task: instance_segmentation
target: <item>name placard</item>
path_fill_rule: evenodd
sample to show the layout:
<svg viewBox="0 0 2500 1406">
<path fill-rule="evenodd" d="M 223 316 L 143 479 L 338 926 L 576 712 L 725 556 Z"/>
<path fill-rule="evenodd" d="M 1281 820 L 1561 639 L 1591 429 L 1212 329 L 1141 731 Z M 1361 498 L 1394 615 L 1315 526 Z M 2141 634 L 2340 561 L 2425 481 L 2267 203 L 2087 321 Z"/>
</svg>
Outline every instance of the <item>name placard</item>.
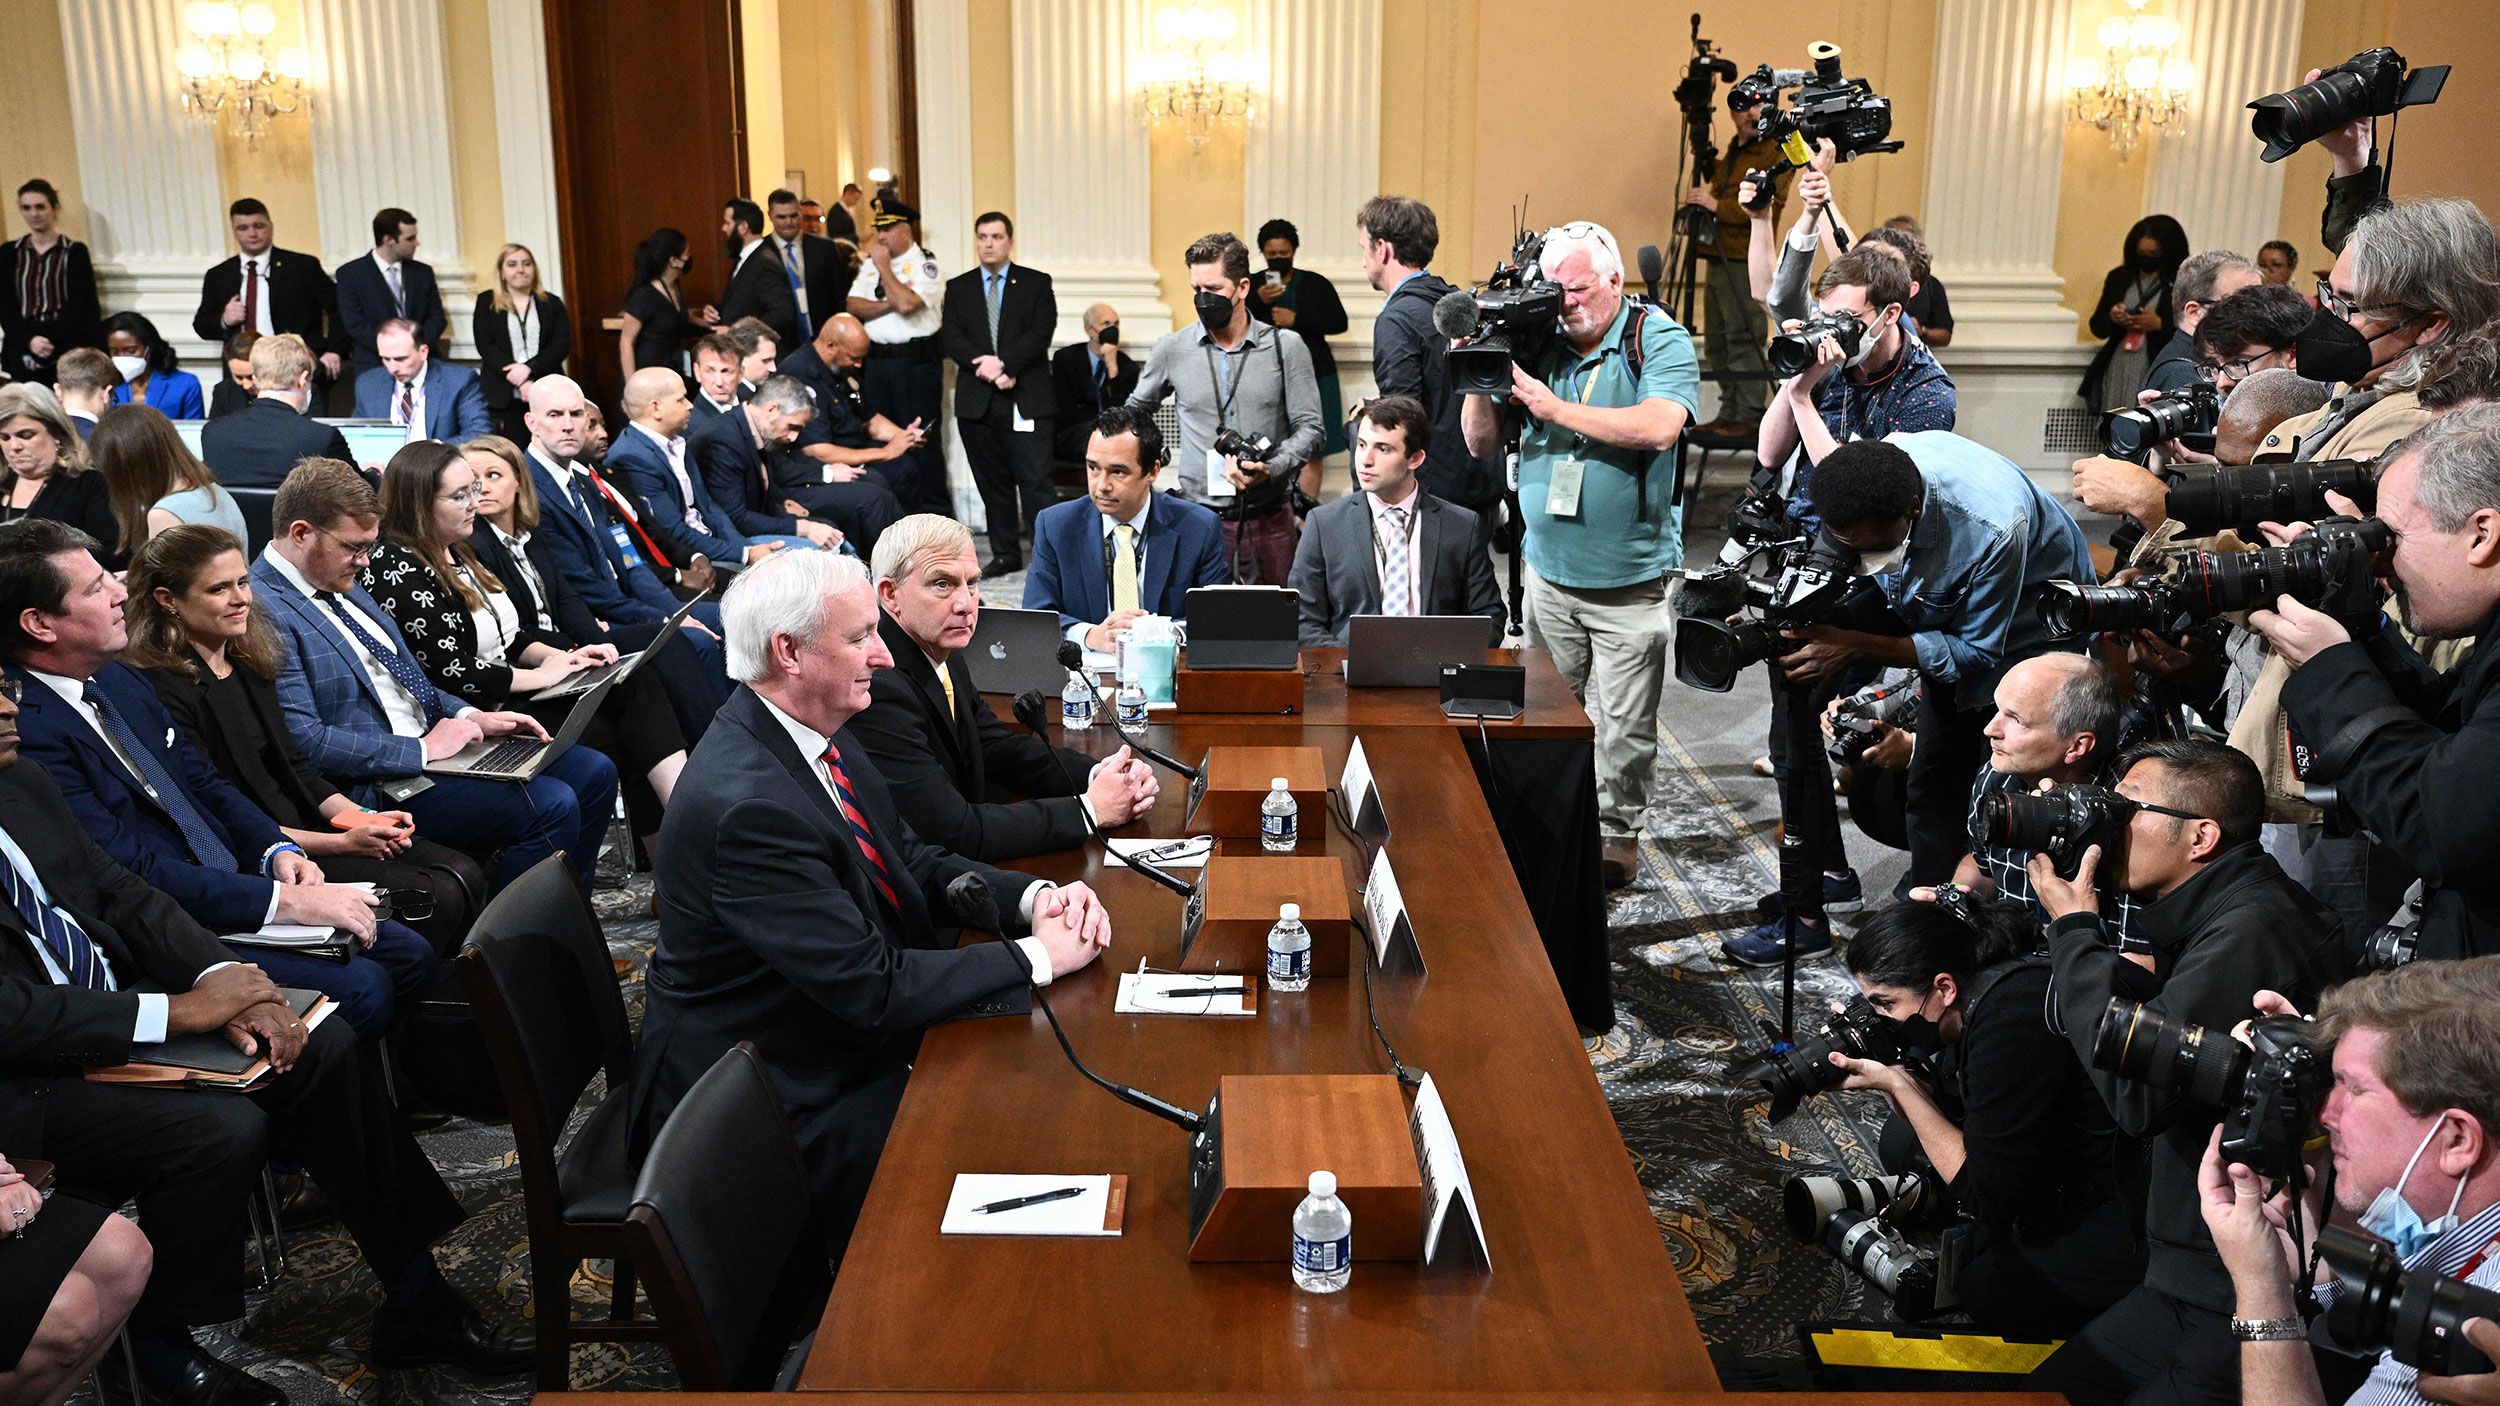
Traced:
<svg viewBox="0 0 2500 1406">
<path fill-rule="evenodd" d="M 1425 968 L 1412 921 L 1402 897 L 1386 846 L 1376 851 L 1362 894 L 1365 925 L 1377 964 L 1382 972 L 1424 975 Z"/>
<path fill-rule="evenodd" d="M 1490 1272 L 1489 1249 L 1484 1240 L 1480 1218 L 1456 1135 L 1431 1075 L 1424 1076 L 1409 1121 L 1424 1187 L 1424 1260 L 1427 1265 L 1446 1263 Z"/>
<path fill-rule="evenodd" d="M 1360 737 L 1351 745 L 1336 793 L 1343 823 L 1359 839 L 1375 851 L 1385 843 L 1391 831 Z"/>
</svg>

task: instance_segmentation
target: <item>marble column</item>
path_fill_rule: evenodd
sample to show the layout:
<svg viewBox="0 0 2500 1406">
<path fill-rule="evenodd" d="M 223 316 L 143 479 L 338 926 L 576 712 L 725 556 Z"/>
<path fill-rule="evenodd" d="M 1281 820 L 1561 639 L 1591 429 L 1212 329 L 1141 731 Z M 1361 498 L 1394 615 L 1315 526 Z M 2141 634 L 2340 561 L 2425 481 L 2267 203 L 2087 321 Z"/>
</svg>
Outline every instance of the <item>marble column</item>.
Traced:
<svg viewBox="0 0 2500 1406">
<path fill-rule="evenodd" d="M 176 0 L 60 0 L 86 230 L 106 307 L 142 311 L 186 361 L 213 364 L 217 350 L 190 331 L 205 269 L 232 253 L 227 236 L 213 128 L 183 112 L 175 58 L 184 43 Z"/>
<path fill-rule="evenodd" d="M 966 0 L 914 0 L 913 13 L 919 170 L 902 173 L 920 214 L 921 231 L 942 254 L 939 267 L 949 278 L 970 266 L 972 245 L 970 82 L 968 59 L 969 18 Z M 987 523 L 956 428 L 950 400 L 942 417 L 950 494 L 958 517 L 978 529 Z"/>
<path fill-rule="evenodd" d="M 2282 199 L 2283 165 L 2259 161 L 2260 143 L 2252 136 L 2246 102 L 2296 82 L 2307 67 L 2298 49 L 2304 0 L 2170 0 L 2170 14 L 2181 24 L 2178 51 L 2197 68 L 2183 127 L 2158 136 L 2147 209 L 2174 215 L 2186 229 L 2190 249 L 2227 248 L 2253 259 L 2260 244 L 2276 236 Z"/>
<path fill-rule="evenodd" d="M 554 166 L 542 0 L 487 0 L 504 238 L 529 247 L 538 264 L 542 286 L 561 295 L 564 287 Z"/>
<path fill-rule="evenodd" d="M 1349 404 L 1358 384 L 1367 388 L 1372 326 L 1385 297 L 1370 288 L 1363 275 L 1354 219 L 1362 204 L 1379 192 L 1382 0 L 1248 0 L 1242 33 L 1249 52 L 1267 66 L 1267 89 L 1258 120 L 1246 131 L 1243 238 L 1254 242 L 1259 225 L 1277 217 L 1293 222 L 1302 240 L 1296 264 L 1331 279 L 1349 314 L 1349 331 L 1330 341 L 1343 368 Z"/>
<path fill-rule="evenodd" d="M 1052 274 L 1060 315 L 1054 346 L 1082 339 L 1082 312 L 1093 303 L 1108 303 L 1120 311 L 1124 337 L 1139 350 L 1171 324 L 1151 255 L 1150 134 L 1138 120 L 1127 77 L 1147 35 L 1143 0 L 1014 0 L 1011 27 L 1016 172 L 1015 185 L 1019 256 Z"/>
<path fill-rule="evenodd" d="M 371 219 L 378 210 L 397 206 L 417 216 L 422 240 L 419 255 L 435 269 L 454 360 L 475 361 L 471 312 L 478 279 L 461 258 L 460 213 L 456 204 L 446 51 L 441 0 L 304 0 L 305 33 L 314 86 L 312 149 L 316 199 L 326 262 L 332 269 L 372 253 Z"/>
</svg>

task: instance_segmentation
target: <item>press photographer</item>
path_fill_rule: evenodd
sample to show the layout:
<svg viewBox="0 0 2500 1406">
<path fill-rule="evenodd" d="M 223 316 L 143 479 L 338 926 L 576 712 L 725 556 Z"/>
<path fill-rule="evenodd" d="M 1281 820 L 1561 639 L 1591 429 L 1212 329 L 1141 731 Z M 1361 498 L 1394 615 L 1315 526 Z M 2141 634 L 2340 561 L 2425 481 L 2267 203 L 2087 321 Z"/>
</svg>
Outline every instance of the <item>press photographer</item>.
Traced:
<svg viewBox="0 0 2500 1406">
<path fill-rule="evenodd" d="M 2349 1398 L 2354 1403 L 2500 1400 L 2492 1359 L 2500 1344 L 2492 1319 L 2500 1291 L 2500 1023 L 2500 957 L 2418 966 L 2363 977 L 2325 993 L 2311 1039 L 2332 1049 L 2333 1086 L 2319 1120 L 2331 1143 L 2335 1207 L 2376 1241 L 2333 1230 L 2316 1279 L 2326 1306 L 2323 1337 L 2342 1351 L 2375 1355 L 2367 1383 Z M 2294 1208 L 2254 1170 L 2228 1160 L 2218 1142 L 2205 1154 L 2200 1177 L 2201 1211 L 2233 1282 L 2244 1400 L 2252 1406 L 2323 1406 L 2326 1399 L 2294 1290 L 2305 1268 L 2286 1232 Z M 2303 1216 L 2304 1238 L 2320 1235 L 2315 1211 Z"/>
<path fill-rule="evenodd" d="M 2379 477 L 2377 509 L 2398 543 L 2388 561 L 2402 626 L 2430 641 L 2474 637 L 2472 652 L 2453 672 L 2437 676 L 2390 628 L 2366 633 L 2360 641 L 2336 618 L 2287 598 L 2249 618 L 2290 672 L 2281 700 L 2291 726 L 2316 753 L 2311 777 L 2334 785 L 2339 802 L 2422 878 L 2425 887 L 2417 954 L 2428 959 L 2500 953 L 2500 866 L 2493 863 L 2500 822 L 2500 622 L 2500 405 L 2478 404 L 2439 419 L 2399 445 Z"/>
<path fill-rule="evenodd" d="M 2141 389 L 2166 393 L 2203 378 L 2196 336 L 2207 315 L 2223 300 L 2260 283 L 2261 277 L 2256 265 L 2230 250 L 2210 249 L 2191 254 L 2181 265 L 2171 288 L 2173 335 L 2157 350 Z"/>
<path fill-rule="evenodd" d="M 2146 1280 L 2055 1352 L 2026 1382 L 2027 1389 L 2064 1392 L 2079 1406 L 2130 1399 L 2235 1402 L 2238 1398 L 2236 1350 L 2229 1329 L 2231 1283 L 2195 1206 L 2198 1167 L 2223 1110 L 2200 1103 L 2175 1082 L 2149 1083 L 2101 1068 L 2093 1061 L 2101 1024 L 2113 998 L 2143 1002 L 2146 1011 L 2172 1024 L 2228 1029 L 2266 989 L 2306 1002 L 2350 970 L 2335 916 L 2290 880 L 2258 844 L 2263 789 L 2248 757 L 2208 741 L 2148 743 L 2120 758 L 2118 788 L 2063 797 L 2095 815 L 2072 879 L 2061 878 L 2049 853 L 2034 856 L 2029 878 L 2051 920 L 2051 1019 L 2062 1028 L 2124 1133 L 2149 1140 L 2150 1175 L 2144 1220 L 2150 1244 Z M 2146 900 L 2137 927 L 2155 948 L 2155 968 L 2149 973 L 2120 955 L 2098 910 L 2102 883 Z"/>
<path fill-rule="evenodd" d="M 1769 333 L 1762 308 L 1748 285 L 1748 251 L 1754 218 L 1740 199 L 1740 189 L 1751 191 L 1746 178 L 1780 168 L 1780 140 L 1765 130 L 1765 120 L 1776 108 L 1776 92 L 1749 82 L 1732 87 L 1725 98 L 1733 129 L 1728 148 L 1704 182 L 1696 184 L 1686 196 L 1687 217 L 1707 234 L 1694 241 L 1694 258 L 1705 267 L 1704 357 L 1712 370 L 1753 378 L 1766 370 L 1762 350 Z M 1719 411 L 1714 421 L 1697 428 L 1703 433 L 1749 435 L 1762 417 L 1768 387 L 1759 379 L 1740 379 L 1720 382 Z M 1774 219 L 1784 203 L 1793 172 L 1782 170 L 1759 177 L 1771 186 L 1767 203 Z"/>
<path fill-rule="evenodd" d="M 1516 429 L 1528 638 L 1547 652 L 1594 721 L 1605 876 L 1612 887 L 1630 882 L 1657 754 L 1657 721 L 1665 674 L 1667 576 L 1682 560 L 1681 512 L 1672 500 L 1673 448 L 1698 406 L 1698 372 L 1690 334 L 1662 311 L 1625 300 L 1620 249 L 1605 228 L 1582 220 L 1559 226 L 1544 235 L 1534 271 L 1560 298 L 1560 336 L 1543 335 L 1531 365 L 1512 365 L 1507 395 L 1474 386 L 1461 413 L 1468 449 L 1477 456 L 1500 455 Z M 1466 380 L 1454 350 L 1452 376 Z"/>
</svg>

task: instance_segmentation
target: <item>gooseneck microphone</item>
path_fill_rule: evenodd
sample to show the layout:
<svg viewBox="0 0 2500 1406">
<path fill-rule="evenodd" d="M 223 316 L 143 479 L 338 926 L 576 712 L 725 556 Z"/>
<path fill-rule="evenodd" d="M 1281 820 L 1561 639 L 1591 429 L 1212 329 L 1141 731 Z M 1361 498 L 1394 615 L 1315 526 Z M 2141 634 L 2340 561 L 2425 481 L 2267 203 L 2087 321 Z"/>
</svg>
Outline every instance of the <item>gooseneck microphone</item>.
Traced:
<svg viewBox="0 0 2500 1406">
<path fill-rule="evenodd" d="M 1065 753 L 1049 742 L 1048 718 L 1049 698 L 1042 689 L 1028 689 L 1016 695 L 1011 704 L 1013 714 L 1021 724 L 1043 741 L 1057 759 L 1064 774 L 1075 789 L 1075 794 L 1081 797 L 1089 790 L 1089 779 L 1076 773 Z"/>
<path fill-rule="evenodd" d="M 1123 863 L 1158 885 L 1185 898 L 1193 896 L 1196 892 L 1195 886 L 1136 855 L 1122 855 L 1121 859 Z"/>
<path fill-rule="evenodd" d="M 1660 287 L 1665 275 L 1664 260 L 1657 245 L 1648 244 L 1640 247 L 1636 253 L 1637 270 L 1645 285 L 1649 300 L 1652 304 L 1660 302 Z"/>
<path fill-rule="evenodd" d="M 1200 768 L 1188 766 L 1132 736 L 1123 739 L 1131 752 L 1195 783 L 1200 779 Z M 1082 679 L 1083 647 L 1075 641 L 1063 640 L 1057 649 L 1057 659 L 1068 671 Z M 1016 715 L 1023 721 L 1022 703 L 1019 699 Z"/>
<path fill-rule="evenodd" d="M 1057 1019 L 1043 988 L 1032 987 L 1035 1004 L 1041 1009 L 1068 1061 L 1084 1078 L 1127 1103 L 1195 1134 L 1205 1130 L 1205 1118 L 1135 1088 L 1107 1080 L 1095 1073 L 1080 1059 Z M 993 932 L 1003 944 L 1014 945 L 1001 931 L 994 891 L 986 879 L 978 873 L 964 873 L 950 882 L 945 894 L 957 917 Z M 1021 950 L 1016 959 L 1024 961 Z"/>
</svg>

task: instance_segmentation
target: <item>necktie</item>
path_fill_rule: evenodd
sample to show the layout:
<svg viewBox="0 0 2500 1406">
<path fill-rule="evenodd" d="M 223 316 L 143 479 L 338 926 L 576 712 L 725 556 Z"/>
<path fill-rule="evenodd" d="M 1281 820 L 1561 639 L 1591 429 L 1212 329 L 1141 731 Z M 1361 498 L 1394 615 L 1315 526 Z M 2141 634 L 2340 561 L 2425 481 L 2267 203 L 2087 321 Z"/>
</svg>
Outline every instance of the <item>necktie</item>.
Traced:
<svg viewBox="0 0 2500 1406">
<path fill-rule="evenodd" d="M 109 990 L 110 986 L 104 962 L 88 935 L 63 911 L 38 897 L 30 878 L 13 859 L 0 869 L 0 882 L 4 882 L 12 904 L 29 934 L 42 943 L 71 985 L 92 990 Z"/>
<path fill-rule="evenodd" d="M 258 326 L 260 295 L 260 270 L 257 258 L 247 258 L 244 262 L 245 277 L 243 295 L 243 327 L 257 330 Z"/>
<path fill-rule="evenodd" d="M 812 324 L 804 294 L 804 287 L 795 244 L 784 241 L 781 246 L 784 269 L 792 293 L 798 321 L 799 338 L 802 342 L 813 340 Z"/>
<path fill-rule="evenodd" d="M 714 535 L 696 501 L 693 483 L 684 463 L 684 448 L 682 440 L 672 440 L 663 447 L 678 487 L 686 522 L 696 532 L 708 535 Z"/>
<path fill-rule="evenodd" d="M 1116 544 L 1111 575 L 1112 608 L 1114 612 L 1139 609 L 1139 585 L 1135 546 L 1135 528 L 1130 523 L 1114 524 Z"/>
<path fill-rule="evenodd" d="M 178 785 L 157 754 L 140 739 L 102 691 L 90 686 L 84 696 L 105 734 L 135 770 L 144 790 L 177 826 L 195 864 L 230 874 L 238 868 L 235 856 L 206 817 L 197 808 L 186 789 Z"/>
<path fill-rule="evenodd" d="M 413 383 L 402 383 L 394 417 L 394 423 L 403 426 L 412 424 L 414 416 L 414 396 L 415 388 Z"/>
<path fill-rule="evenodd" d="M 406 306 L 400 266 L 395 262 L 386 266 L 385 271 L 397 313 L 404 317 L 406 313 Z"/>
<path fill-rule="evenodd" d="M 997 354 L 999 345 L 999 326 L 1004 277 L 1003 272 L 985 273 L 987 327 L 992 354 Z"/>
<path fill-rule="evenodd" d="M 853 833 L 856 843 L 869 865 L 871 879 L 886 902 L 899 913 L 899 899 L 890 881 L 891 871 L 872 834 L 839 758 L 838 746 L 829 744 L 823 759 L 835 789 L 838 806 Z"/>
<path fill-rule="evenodd" d="M 943 663 L 937 666 L 937 673 L 946 702 L 948 714 L 950 721 L 957 716 L 958 705 L 956 692 L 951 679 L 951 673 Z"/>
<path fill-rule="evenodd" d="M 412 661 L 399 651 L 375 638 L 335 593 L 322 591 L 314 593 L 356 642 L 382 664 L 391 677 L 403 687 L 419 705 L 429 726 L 442 717 L 434 688 Z"/>
<path fill-rule="evenodd" d="M 1412 615 L 1408 554 L 1409 529 L 1407 508 L 1383 508 L 1379 518 L 1383 530 L 1381 572 L 1383 614 L 1391 616 Z"/>
</svg>

